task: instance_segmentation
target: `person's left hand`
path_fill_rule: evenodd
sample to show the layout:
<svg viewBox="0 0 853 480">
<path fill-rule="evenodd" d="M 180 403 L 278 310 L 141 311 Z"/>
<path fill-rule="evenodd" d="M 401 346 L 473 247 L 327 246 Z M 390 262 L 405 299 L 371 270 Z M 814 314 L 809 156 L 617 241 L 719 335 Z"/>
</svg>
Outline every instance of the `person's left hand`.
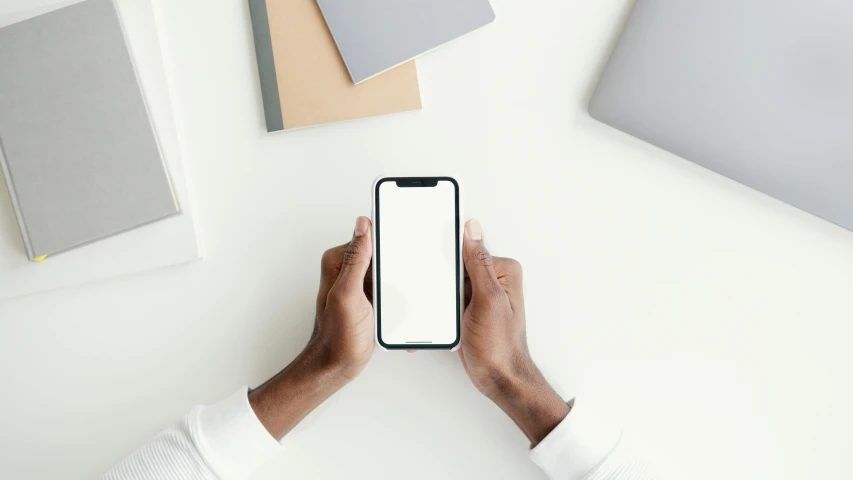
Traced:
<svg viewBox="0 0 853 480">
<path fill-rule="evenodd" d="M 322 257 L 320 287 L 318 296 L 314 330 L 307 346 L 288 367 L 264 384 L 249 393 L 249 401 L 259 420 L 274 438 L 280 439 L 299 423 L 307 414 L 361 373 L 372 355 L 375 342 L 374 313 L 372 303 L 372 278 L 369 274 L 372 256 L 371 222 L 367 217 L 358 217 L 352 240 L 347 244 L 328 250 Z"/>
<path fill-rule="evenodd" d="M 372 276 L 370 270 L 372 256 L 371 223 L 366 217 L 358 217 L 352 242 L 327 250 L 322 258 L 320 287 L 317 300 L 317 309 L 314 332 L 305 351 L 314 349 L 320 362 L 338 369 L 351 381 L 362 371 L 372 354 L 375 343 L 375 326 L 372 302 Z"/>
</svg>

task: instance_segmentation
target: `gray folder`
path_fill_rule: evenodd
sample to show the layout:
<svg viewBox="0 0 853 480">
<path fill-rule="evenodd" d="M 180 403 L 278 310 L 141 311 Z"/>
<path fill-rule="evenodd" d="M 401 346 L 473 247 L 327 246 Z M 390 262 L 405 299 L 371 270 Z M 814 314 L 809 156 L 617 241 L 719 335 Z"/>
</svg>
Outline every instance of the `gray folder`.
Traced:
<svg viewBox="0 0 853 480">
<path fill-rule="evenodd" d="M 442 45 L 493 21 L 495 14 L 488 0 L 317 0 L 327 23 L 354 83 L 359 83 Z"/>
<path fill-rule="evenodd" d="M 179 213 L 179 209 L 139 84 L 114 0 L 89 0 L 0 29 L 0 159 L 30 259 L 37 259 L 110 236 Z"/>
</svg>

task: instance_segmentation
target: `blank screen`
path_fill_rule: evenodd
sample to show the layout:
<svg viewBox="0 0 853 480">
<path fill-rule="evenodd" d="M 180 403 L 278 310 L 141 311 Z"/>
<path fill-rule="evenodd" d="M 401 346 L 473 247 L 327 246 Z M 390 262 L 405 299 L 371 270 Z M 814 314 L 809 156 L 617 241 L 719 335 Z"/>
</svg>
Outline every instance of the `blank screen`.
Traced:
<svg viewBox="0 0 853 480">
<path fill-rule="evenodd" d="M 400 187 L 394 180 L 379 183 L 376 203 L 379 312 L 379 336 L 383 343 L 396 346 L 451 345 L 457 341 L 457 313 L 459 267 L 457 263 L 458 238 L 457 233 L 457 185 L 449 180 L 441 180 L 433 187 Z"/>
</svg>

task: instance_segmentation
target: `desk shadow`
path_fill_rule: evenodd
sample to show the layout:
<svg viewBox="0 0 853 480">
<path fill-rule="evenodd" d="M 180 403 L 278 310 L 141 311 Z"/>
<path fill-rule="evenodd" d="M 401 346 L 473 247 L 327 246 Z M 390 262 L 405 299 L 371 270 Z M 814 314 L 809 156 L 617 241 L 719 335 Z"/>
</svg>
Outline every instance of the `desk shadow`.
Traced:
<svg viewBox="0 0 853 480">
<path fill-rule="evenodd" d="M 0 251 L 5 250 L 19 254 L 24 257 L 27 255 L 20 229 L 5 178 L 1 169 L 0 172 Z"/>
<path fill-rule="evenodd" d="M 580 99 L 581 103 L 580 107 L 584 112 L 588 112 L 589 106 L 606 68 L 624 30 L 629 21 L 635 5 L 636 1 L 629 1 L 624 5 L 614 26 L 614 30 L 606 48 L 607 54 L 599 60 L 589 82 L 583 97 Z"/>
</svg>

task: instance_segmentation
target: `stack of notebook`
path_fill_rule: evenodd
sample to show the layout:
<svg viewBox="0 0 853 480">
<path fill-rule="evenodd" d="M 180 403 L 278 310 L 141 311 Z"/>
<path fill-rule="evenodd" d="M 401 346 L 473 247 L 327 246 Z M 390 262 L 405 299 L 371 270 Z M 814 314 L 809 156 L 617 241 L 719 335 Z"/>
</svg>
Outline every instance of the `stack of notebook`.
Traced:
<svg viewBox="0 0 853 480">
<path fill-rule="evenodd" d="M 180 212 L 137 78 L 113 0 L 90 0 L 0 29 L 0 138 L 5 160 L 1 161 L 30 260 L 37 260 Z"/>
<path fill-rule="evenodd" d="M 493 21 L 495 17 L 489 0 L 249 0 L 267 128 L 270 132 L 386 114 L 421 109 L 421 104 L 415 58 Z"/>
<path fill-rule="evenodd" d="M 188 201 L 151 5 L 145 0 L 79 0 L 28 11 L 0 7 L 0 185 L 4 178 L 10 195 L 0 192 L 0 292 L 0 299 L 197 259 L 198 245 Z M 35 270 L 27 265 L 26 258 L 32 261 L 51 259 Z M 21 233 L 16 236 L 15 218 Z M 77 248 L 96 242 L 97 246 Z"/>
</svg>

